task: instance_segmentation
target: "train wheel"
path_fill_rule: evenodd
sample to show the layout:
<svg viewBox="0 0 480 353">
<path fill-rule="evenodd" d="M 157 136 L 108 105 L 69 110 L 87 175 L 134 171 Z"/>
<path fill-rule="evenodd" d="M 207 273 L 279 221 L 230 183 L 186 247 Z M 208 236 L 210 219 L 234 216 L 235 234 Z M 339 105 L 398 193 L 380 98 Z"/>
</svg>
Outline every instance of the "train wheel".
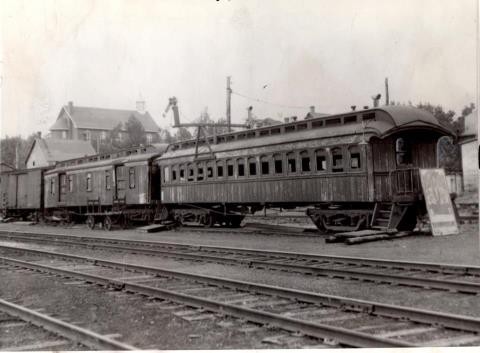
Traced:
<svg viewBox="0 0 480 353">
<path fill-rule="evenodd" d="M 87 217 L 86 223 L 88 228 L 92 230 L 95 228 L 95 221 L 94 217 L 90 215 L 90 216 Z"/>
<path fill-rule="evenodd" d="M 108 231 L 110 231 L 112 227 L 112 220 L 110 216 L 105 216 L 104 221 L 104 229 Z"/>
</svg>

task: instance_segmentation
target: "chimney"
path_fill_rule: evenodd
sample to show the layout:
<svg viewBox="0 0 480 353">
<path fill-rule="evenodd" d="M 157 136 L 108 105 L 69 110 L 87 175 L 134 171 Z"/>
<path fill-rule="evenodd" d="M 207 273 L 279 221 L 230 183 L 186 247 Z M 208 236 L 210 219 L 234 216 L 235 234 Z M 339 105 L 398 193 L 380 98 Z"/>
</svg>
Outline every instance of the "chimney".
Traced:
<svg viewBox="0 0 480 353">
<path fill-rule="evenodd" d="M 74 110 L 73 101 L 69 101 L 68 104 L 68 105 L 67 109 L 69 114 L 72 115 Z"/>
<path fill-rule="evenodd" d="M 291 117 L 292 121 L 296 121 L 297 120 L 297 116 L 293 116 Z"/>
<path fill-rule="evenodd" d="M 311 105 L 313 106 L 310 106 L 310 113 L 313 114 L 315 113 L 315 106 Z"/>
<path fill-rule="evenodd" d="M 354 105 L 352 105 L 351 108 L 352 111 L 355 111 L 356 110 L 356 106 Z"/>
<path fill-rule="evenodd" d="M 137 101 L 136 102 L 136 111 L 141 114 L 145 114 L 146 110 L 145 109 L 145 101 L 141 100 Z"/>
<path fill-rule="evenodd" d="M 252 118 L 252 114 L 253 106 L 249 106 L 247 109 L 247 118 L 249 122 Z"/>
</svg>

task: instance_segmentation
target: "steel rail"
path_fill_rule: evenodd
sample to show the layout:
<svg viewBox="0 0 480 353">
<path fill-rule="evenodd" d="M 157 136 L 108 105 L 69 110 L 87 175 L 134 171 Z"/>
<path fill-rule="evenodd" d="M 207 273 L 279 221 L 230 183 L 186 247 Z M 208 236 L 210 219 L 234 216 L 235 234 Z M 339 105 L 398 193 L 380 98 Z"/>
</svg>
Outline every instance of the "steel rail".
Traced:
<svg viewBox="0 0 480 353">
<path fill-rule="evenodd" d="M 258 323 L 272 325 L 272 324 L 289 331 L 297 332 L 301 332 L 314 337 L 325 339 L 332 339 L 346 345 L 357 347 L 413 347 L 415 346 L 402 341 L 372 336 L 368 334 L 322 324 L 312 323 L 267 312 L 243 307 L 232 304 L 229 304 L 163 289 L 129 282 L 124 280 L 119 280 L 70 270 L 60 269 L 53 267 L 4 257 L 0 257 L 0 260 L 4 263 L 10 263 L 20 267 L 42 272 L 59 274 L 69 278 L 73 277 L 82 279 L 88 282 L 102 285 L 124 291 L 137 293 L 151 297 L 159 298 L 183 303 L 204 309 L 231 315 L 248 319 Z"/>
<path fill-rule="evenodd" d="M 21 320 L 29 322 L 46 330 L 52 332 L 88 347 L 104 350 L 138 350 L 139 348 L 126 344 L 77 326 L 57 319 L 16 304 L 0 299 L 0 311 L 4 312 L 12 316 L 20 318 Z"/>
<path fill-rule="evenodd" d="M 412 321 L 429 324 L 439 325 L 449 328 L 479 332 L 480 328 L 480 319 L 466 316 L 443 313 L 375 302 L 317 293 L 243 281 L 234 280 L 212 276 L 199 275 L 186 272 L 113 261 L 104 260 L 90 257 L 13 247 L 0 246 L 0 249 L 15 251 L 66 259 L 77 260 L 100 266 L 133 271 L 168 277 L 184 278 L 197 282 L 201 282 L 219 286 L 283 297 L 290 298 L 309 303 L 318 304 L 381 316 L 402 319 L 408 318 Z M 108 280 L 108 284 L 122 288 L 128 282 L 115 280 Z M 32 264 L 32 266 L 44 266 L 42 265 Z M 58 269 L 62 271 L 69 271 Z"/>
<path fill-rule="evenodd" d="M 139 253 L 151 255 L 161 255 L 190 260 L 232 264 L 242 264 L 250 267 L 271 269 L 285 271 L 294 271 L 299 273 L 323 276 L 340 277 L 350 279 L 356 279 L 398 285 L 405 285 L 433 289 L 455 291 L 463 293 L 476 294 L 480 293 L 480 283 L 476 283 L 456 280 L 437 279 L 433 279 L 394 274 L 369 273 L 359 270 L 322 268 L 298 264 L 288 264 L 274 263 L 262 260 L 245 260 L 218 256 L 186 253 L 155 249 L 136 248 L 107 244 L 92 244 L 69 240 L 49 239 L 36 238 L 38 239 L 16 237 L 11 238 L 39 242 L 53 242 L 63 244 L 93 248 L 99 248 L 134 253 Z M 261 252 L 262 256 L 267 256 L 273 254 L 270 252 Z M 205 247 L 193 247 L 197 250 L 205 250 Z M 212 247 L 206 247 L 208 252 L 212 252 Z M 296 254 L 294 254 L 295 259 L 300 257 Z M 135 245 L 136 240 L 129 243 Z M 179 248 L 185 248 L 183 245 Z"/>
<path fill-rule="evenodd" d="M 320 261 L 337 262 L 340 264 L 348 264 L 391 268 L 396 269 L 411 269 L 451 274 L 460 274 L 480 276 L 480 266 L 427 262 L 396 260 L 333 255 L 293 252 L 287 252 L 276 250 L 262 250 L 247 248 L 238 248 L 219 246 L 198 245 L 172 242 L 163 242 L 143 240 L 130 240 L 107 237 L 95 237 L 48 233 L 41 233 L 21 231 L 0 230 L 0 235 L 18 234 L 40 236 L 47 236 L 57 238 L 61 237 L 70 239 L 75 238 L 83 241 L 87 241 L 125 244 L 129 245 L 136 244 L 143 246 L 164 246 L 182 247 L 196 251 L 201 250 L 214 252 L 219 251 L 230 253 L 234 253 L 257 254 L 261 256 L 268 256 L 270 255 L 301 259 L 309 259 L 315 261 Z"/>
</svg>

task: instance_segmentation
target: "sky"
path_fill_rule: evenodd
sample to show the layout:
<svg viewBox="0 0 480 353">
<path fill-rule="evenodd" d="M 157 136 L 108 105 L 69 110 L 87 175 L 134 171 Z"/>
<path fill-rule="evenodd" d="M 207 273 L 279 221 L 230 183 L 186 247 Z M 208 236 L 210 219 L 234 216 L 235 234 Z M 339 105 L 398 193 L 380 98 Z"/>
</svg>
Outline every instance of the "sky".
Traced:
<svg viewBox="0 0 480 353">
<path fill-rule="evenodd" d="M 159 0 L 81 0 L 44 0 L 40 1 L 0 0 L 0 73 L 1 77 L 0 136 L 28 135 L 37 131 L 46 133 L 57 117 L 61 107 L 72 100 L 74 105 L 119 109 L 135 109 L 136 100 L 145 100 L 147 109 L 160 127 L 168 128 L 173 122 L 172 115 L 162 116 L 169 97 L 177 96 L 182 122 L 191 122 L 207 108 L 212 119 L 226 117 L 226 76 L 232 76 L 232 122 L 241 123 L 246 117 L 249 105 L 257 117 L 281 120 L 293 114 L 303 118 L 312 104 L 319 113 L 340 113 L 350 109 L 351 104 L 360 107 L 372 104 L 371 96 L 381 92 L 384 103 L 384 80 L 388 76 L 391 100 L 407 103 L 429 102 L 460 113 L 464 106 L 477 100 L 477 27 L 478 9 L 476 0 L 335 0 L 193 0 L 189 1 Z"/>
</svg>

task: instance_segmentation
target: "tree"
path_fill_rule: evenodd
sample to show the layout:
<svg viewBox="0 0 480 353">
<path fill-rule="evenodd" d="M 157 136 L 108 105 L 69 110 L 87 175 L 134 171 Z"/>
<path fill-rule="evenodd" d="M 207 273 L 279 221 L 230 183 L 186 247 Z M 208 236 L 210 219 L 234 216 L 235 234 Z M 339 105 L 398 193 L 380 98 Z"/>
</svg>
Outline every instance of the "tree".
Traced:
<svg viewBox="0 0 480 353">
<path fill-rule="evenodd" d="M 195 123 L 204 124 L 214 124 L 215 122 L 210 116 L 208 112 L 208 107 L 205 107 L 203 111 L 201 113 L 199 118 L 198 118 L 194 121 Z M 215 130 L 215 127 L 211 126 L 205 126 L 204 129 L 205 133 L 209 136 L 214 134 Z"/>
<path fill-rule="evenodd" d="M 419 103 L 416 107 L 425 110 L 429 112 L 436 117 L 441 125 L 451 130 L 451 131 L 455 131 L 454 119 L 453 118 L 455 115 L 455 111 L 449 110 L 446 112 L 444 111 L 442 106 L 438 105 L 435 106 L 429 103 Z"/>
<path fill-rule="evenodd" d="M 142 145 L 146 144 L 146 137 L 145 130 L 141 122 L 137 118 L 132 115 L 125 124 L 125 128 L 127 132 L 127 140 L 129 146 L 135 146 Z"/>
<path fill-rule="evenodd" d="M 188 140 L 193 138 L 192 135 L 189 130 L 183 127 L 180 127 L 175 134 L 174 139 L 174 141 L 178 142 L 181 141 Z"/>
<path fill-rule="evenodd" d="M 32 134 L 25 139 L 20 136 L 11 137 L 7 136 L 0 140 L 0 161 L 8 164 L 15 167 L 22 168 L 26 168 L 25 161 L 30 147 L 37 136 L 36 134 Z M 18 160 L 18 166 L 17 163 L 17 158 Z"/>
</svg>

